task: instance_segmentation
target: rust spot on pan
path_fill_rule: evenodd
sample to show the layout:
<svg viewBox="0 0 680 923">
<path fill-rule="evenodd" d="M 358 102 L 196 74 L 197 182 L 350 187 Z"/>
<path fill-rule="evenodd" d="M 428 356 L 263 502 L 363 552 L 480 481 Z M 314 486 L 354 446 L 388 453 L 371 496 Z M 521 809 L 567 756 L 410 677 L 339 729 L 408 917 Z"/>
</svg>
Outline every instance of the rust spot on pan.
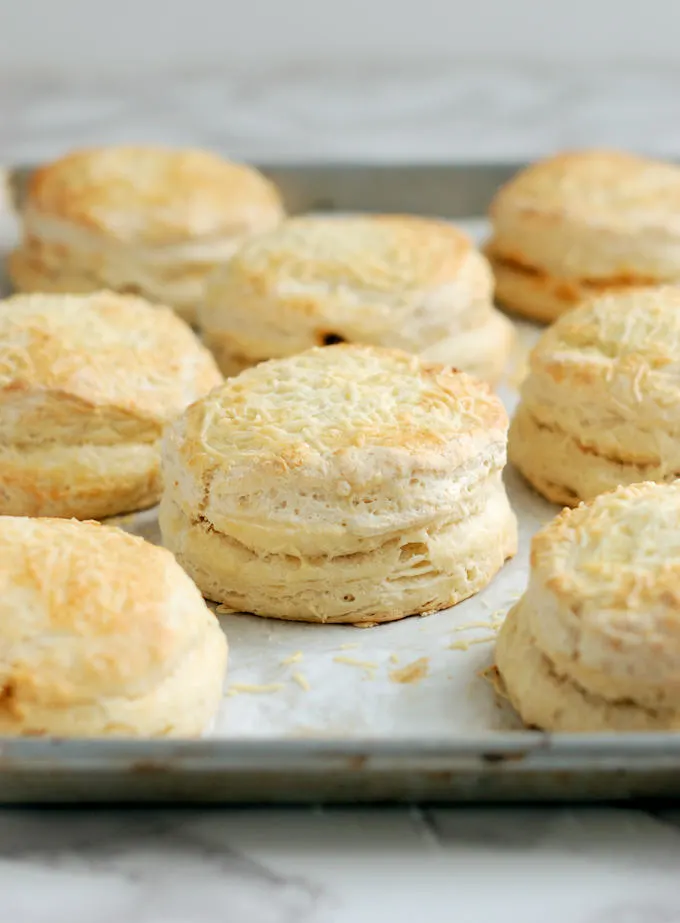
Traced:
<svg viewBox="0 0 680 923">
<path fill-rule="evenodd" d="M 519 752 L 509 752 L 511 753 L 498 752 L 482 753 L 481 757 L 483 761 L 491 764 L 495 764 L 509 762 L 521 762 L 529 755 L 529 751 L 521 751 Z"/>
<path fill-rule="evenodd" d="M 348 758 L 347 763 L 347 768 L 352 771 L 360 771 L 364 769 L 368 761 L 368 757 L 365 755 L 357 755 Z"/>
<path fill-rule="evenodd" d="M 135 774 L 153 774 L 166 773 L 170 770 L 166 764 L 151 760 L 141 760 L 134 763 L 131 767 L 131 772 Z"/>
</svg>

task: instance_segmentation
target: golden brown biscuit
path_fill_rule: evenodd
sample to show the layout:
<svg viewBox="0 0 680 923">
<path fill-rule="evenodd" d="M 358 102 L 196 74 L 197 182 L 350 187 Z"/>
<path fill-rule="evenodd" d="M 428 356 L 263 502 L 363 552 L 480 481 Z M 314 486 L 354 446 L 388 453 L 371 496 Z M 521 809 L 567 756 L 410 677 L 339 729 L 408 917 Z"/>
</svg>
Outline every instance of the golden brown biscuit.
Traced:
<svg viewBox="0 0 680 923">
<path fill-rule="evenodd" d="M 403 349 L 429 361 L 447 364 L 495 382 L 503 372 L 513 340 L 513 327 L 492 305 L 492 277 L 487 263 L 465 235 L 448 223 L 405 216 L 328 217 L 291 218 L 270 233 L 252 238 L 209 280 L 205 302 L 199 313 L 200 324 L 224 374 L 231 375 L 268 358 L 290 356 L 315 346 L 351 342 Z"/>
<path fill-rule="evenodd" d="M 598 294 L 638 286 L 680 282 L 680 167 L 613 151 L 596 150 L 562 154 L 542 161 L 521 172 L 498 192 L 491 206 L 492 237 L 485 249 L 495 271 L 497 300 L 515 312 L 537 320 L 551 321 L 583 300 Z"/>
<path fill-rule="evenodd" d="M 680 473 L 680 288 L 666 286 L 601 296 L 562 316 L 555 324 L 543 333 L 530 357 L 530 370 L 521 387 L 521 400 L 510 429 L 509 457 L 536 489 L 553 502 L 572 505 L 620 485 L 644 480 L 673 481 Z"/>
<path fill-rule="evenodd" d="M 526 592 L 503 624 L 497 641 L 496 662 L 509 697 L 526 723 L 550 730 L 583 731 L 680 729 L 680 480 L 668 485 L 641 483 L 604 494 L 574 510 L 566 510 L 536 535 L 532 543 L 531 572 Z"/>
<path fill-rule="evenodd" d="M 90 522 L 0 516 L 0 735 L 54 735 L 62 737 L 147 736 L 195 737 L 208 727 L 220 704 L 228 647 L 217 621 L 194 586 L 169 553 L 125 532 Z"/>
<path fill-rule="evenodd" d="M 192 406 L 165 433 L 163 454 L 164 492 L 159 518 L 164 540 L 207 597 L 235 609 L 278 618 L 324 622 L 381 622 L 447 607 L 483 589 L 516 548 L 516 522 L 503 487 L 507 418 L 501 403 L 482 382 L 442 366 L 426 364 L 403 352 L 344 345 L 312 350 L 294 357 L 266 362 L 235 377 Z"/>
<path fill-rule="evenodd" d="M 232 254 L 249 234 L 268 230 L 280 221 L 284 211 L 276 188 L 253 168 L 229 162 L 209 152 L 145 147 L 114 147 L 76 151 L 37 171 L 31 178 L 22 215 L 23 233 L 21 244 L 9 259 L 9 273 L 16 288 L 23 291 L 89 292 L 104 288 L 141 294 L 153 301 L 168 304 L 189 321 L 193 321 L 208 273 Z"/>
<path fill-rule="evenodd" d="M 100 518 L 152 506 L 160 496 L 159 442 L 163 426 L 193 401 L 222 381 L 210 353 L 198 342 L 189 327 L 167 308 L 153 306 L 139 298 L 104 292 L 91 295 L 18 295 L 0 302 L 0 514 Z"/>
</svg>

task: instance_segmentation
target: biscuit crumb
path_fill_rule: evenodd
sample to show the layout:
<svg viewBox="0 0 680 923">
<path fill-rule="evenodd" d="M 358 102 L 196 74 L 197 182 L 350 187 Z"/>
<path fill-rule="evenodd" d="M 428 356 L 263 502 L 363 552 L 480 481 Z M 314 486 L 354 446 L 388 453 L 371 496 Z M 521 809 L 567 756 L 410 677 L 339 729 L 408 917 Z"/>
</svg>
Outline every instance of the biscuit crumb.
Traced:
<svg viewBox="0 0 680 923">
<path fill-rule="evenodd" d="M 281 660 L 281 665 L 288 665 L 297 663 L 301 661 L 304 655 L 301 651 L 298 651 Z"/>
<path fill-rule="evenodd" d="M 493 630 L 497 632 L 499 631 L 502 625 L 505 620 L 506 614 L 506 610 L 500 609 L 494 612 L 491 617 L 491 623 L 489 627 Z"/>
<path fill-rule="evenodd" d="M 340 645 L 339 650 L 344 650 L 355 649 L 359 647 L 360 646 L 356 643 L 347 643 Z"/>
<path fill-rule="evenodd" d="M 399 657 L 396 653 L 392 653 L 389 658 L 390 663 L 395 664 L 399 663 Z"/>
<path fill-rule="evenodd" d="M 478 672 L 479 677 L 491 685 L 496 695 L 504 699 L 509 701 L 509 699 L 501 676 L 496 665 L 493 664 Z"/>
<path fill-rule="evenodd" d="M 409 684 L 418 682 L 427 676 L 429 671 L 429 657 L 423 657 L 401 668 L 390 671 L 388 675 L 391 681 L 400 684 Z"/>
<path fill-rule="evenodd" d="M 311 687 L 309 682 L 304 674 L 300 672 L 293 673 L 292 679 L 305 691 L 309 691 Z"/>
</svg>

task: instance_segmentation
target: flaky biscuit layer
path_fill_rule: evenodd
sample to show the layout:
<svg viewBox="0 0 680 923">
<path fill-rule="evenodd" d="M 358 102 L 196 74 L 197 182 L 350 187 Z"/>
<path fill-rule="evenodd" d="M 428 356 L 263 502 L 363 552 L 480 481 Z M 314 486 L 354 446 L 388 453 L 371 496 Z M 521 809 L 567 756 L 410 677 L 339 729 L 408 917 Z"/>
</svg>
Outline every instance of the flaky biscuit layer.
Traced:
<svg viewBox="0 0 680 923">
<path fill-rule="evenodd" d="M 163 427 L 187 406 L 222 380 L 209 352 L 201 346 L 189 328 L 168 309 L 152 306 L 141 299 L 102 292 L 89 296 L 23 295 L 0 301 L 0 512 L 7 514 L 99 518 L 149 506 L 158 501 L 160 489 L 159 442 Z"/>
<path fill-rule="evenodd" d="M 31 177 L 22 216 L 22 241 L 7 263 L 14 286 L 22 291 L 87 292 L 105 288 L 138 294 L 173 307 L 187 320 L 194 322 L 198 303 L 202 300 L 206 277 L 218 265 L 230 257 L 248 235 L 269 230 L 283 218 L 283 207 L 276 188 L 253 168 L 230 162 L 208 152 L 144 147 L 115 147 L 77 151 L 42 168 Z"/>
<path fill-rule="evenodd" d="M 531 355 L 529 373 L 522 384 L 520 404 L 510 429 L 509 458 L 547 499 L 572 505 L 622 484 L 631 484 L 643 480 L 671 481 L 680 474 L 680 425 L 677 420 L 680 395 L 680 289 L 664 286 L 599 297 L 562 316 L 539 340 Z"/>
<path fill-rule="evenodd" d="M 404 353 L 357 346 L 333 346 L 262 364 L 231 380 L 192 407 L 165 433 L 163 450 L 164 494 L 160 521 L 164 539 L 210 598 L 260 614 L 324 621 L 375 621 L 443 607 L 478 590 L 516 549 L 516 524 L 499 477 L 505 461 L 506 415 L 500 402 L 483 383 L 441 366 L 427 365 Z M 408 562 L 413 557 L 423 576 L 412 585 Z M 356 583 L 356 590 L 340 591 L 347 582 Z"/>
</svg>

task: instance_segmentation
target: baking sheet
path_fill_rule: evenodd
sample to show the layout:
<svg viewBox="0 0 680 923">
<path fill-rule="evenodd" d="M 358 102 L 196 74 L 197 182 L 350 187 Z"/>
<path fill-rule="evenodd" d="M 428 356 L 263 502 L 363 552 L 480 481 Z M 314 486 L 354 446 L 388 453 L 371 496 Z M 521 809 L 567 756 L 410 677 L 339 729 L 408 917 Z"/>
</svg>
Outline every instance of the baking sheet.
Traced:
<svg viewBox="0 0 680 923">
<path fill-rule="evenodd" d="M 88 802 L 243 803 L 338 801 L 414 801 L 610 800 L 680 797 L 680 735 L 663 733 L 566 735 L 523 730 L 512 712 L 497 700 L 489 683 L 480 674 L 491 661 L 495 625 L 525 586 L 529 537 L 558 510 L 534 495 L 511 469 L 507 471 L 508 491 L 520 520 L 520 552 L 483 593 L 448 611 L 365 630 L 342 626 L 298 625 L 231 615 L 220 618 L 232 645 L 223 707 L 214 728 L 202 741 L 116 740 L 0 739 L 0 803 Z M 496 188 L 522 164 L 388 165 L 300 165 L 264 167 L 281 189 L 290 212 L 318 209 L 416 212 L 453 218 L 477 237 L 485 235 L 484 221 L 462 218 L 484 212 Z M 20 203 L 30 167 L 13 167 L 0 194 L 0 250 L 11 244 L 15 234 L 11 205 Z M 501 395 L 510 410 L 515 403 L 528 348 L 539 332 L 529 324 L 518 324 L 518 344 Z M 119 521 L 151 541 L 159 540 L 154 510 Z M 413 682 L 398 682 L 393 670 L 420 663 L 427 675 L 413 667 Z M 252 685 L 271 687 L 268 691 L 246 691 Z"/>
</svg>

